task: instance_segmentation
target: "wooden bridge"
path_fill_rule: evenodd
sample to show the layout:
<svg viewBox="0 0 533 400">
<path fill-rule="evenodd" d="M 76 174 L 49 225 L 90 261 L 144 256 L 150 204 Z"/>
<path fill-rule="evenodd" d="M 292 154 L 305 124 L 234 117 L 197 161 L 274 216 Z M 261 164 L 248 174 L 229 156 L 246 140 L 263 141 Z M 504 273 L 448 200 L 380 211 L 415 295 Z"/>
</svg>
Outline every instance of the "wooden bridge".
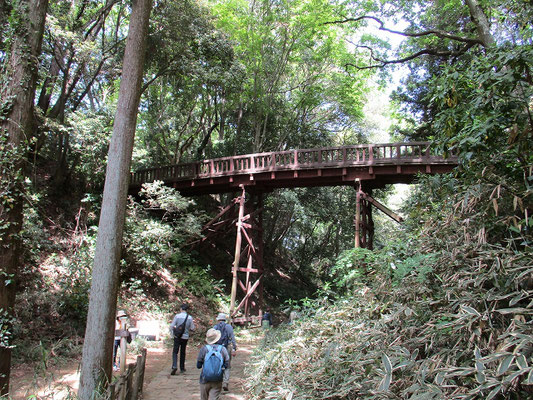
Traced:
<svg viewBox="0 0 533 400">
<path fill-rule="evenodd" d="M 418 174 L 433 174 L 450 172 L 457 164 L 457 157 L 452 156 L 447 158 L 435 153 L 428 142 L 408 143 L 370 144 L 327 148 L 285 151 L 244 155 L 220 158 L 198 162 L 139 170 L 132 174 L 130 184 L 130 193 L 138 192 L 142 184 L 159 180 L 177 189 L 184 195 L 195 195 L 230 192 L 241 192 L 238 196 L 204 227 L 204 237 L 198 242 L 209 243 L 217 236 L 236 230 L 235 256 L 232 268 L 232 287 L 230 312 L 234 322 L 250 322 L 262 315 L 263 249 L 262 222 L 263 194 L 278 188 L 286 188 L 320 186 L 353 186 L 357 192 L 355 208 L 355 247 L 373 248 L 374 225 L 372 217 L 372 204 L 398 222 L 402 219 L 370 196 L 373 189 L 396 183 L 412 183 Z M 240 302 L 236 304 L 237 291 L 241 291 Z"/>
<path fill-rule="evenodd" d="M 143 183 L 159 180 L 177 189 L 184 195 L 195 195 L 238 191 L 241 184 L 254 191 L 267 192 L 275 188 L 289 188 L 296 187 L 354 185 L 357 178 L 363 183 L 363 187 L 371 189 L 395 183 L 411 183 L 418 173 L 432 174 L 450 172 L 457 164 L 456 157 L 445 158 L 435 153 L 427 142 L 416 142 L 412 143 L 372 144 L 315 149 L 297 150 L 242 155 L 140 170 L 132 173 L 129 191 L 137 191 Z"/>
</svg>

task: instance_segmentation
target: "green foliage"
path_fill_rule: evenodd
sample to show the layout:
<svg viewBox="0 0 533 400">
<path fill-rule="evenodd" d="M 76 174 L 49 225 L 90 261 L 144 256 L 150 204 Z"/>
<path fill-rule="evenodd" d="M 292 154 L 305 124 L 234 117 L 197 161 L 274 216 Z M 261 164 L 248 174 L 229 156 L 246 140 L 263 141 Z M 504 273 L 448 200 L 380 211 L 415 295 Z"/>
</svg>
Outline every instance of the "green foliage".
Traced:
<svg viewBox="0 0 533 400">
<path fill-rule="evenodd" d="M 215 137 L 210 135 L 218 128 L 219 139 L 224 139 L 224 130 L 229 131 L 224 121 L 231 116 L 233 104 L 232 98 L 241 88 L 243 74 L 242 67 L 235 59 L 232 43 L 223 33 L 215 29 L 209 10 L 193 0 L 183 2 L 163 2 L 158 4 L 152 13 L 151 32 L 148 46 L 154 50 L 148 53 L 148 74 L 157 78 L 147 88 L 142 100 L 143 106 L 139 117 L 143 121 L 138 132 L 139 141 L 134 154 L 134 163 L 136 167 L 183 162 L 195 160 L 203 155 L 206 150 L 210 152 L 217 151 L 212 145 Z"/>
<path fill-rule="evenodd" d="M 427 275 L 432 273 L 433 271 L 432 265 L 434 264 L 436 258 L 436 254 L 418 254 L 401 261 L 398 265 L 392 264 L 393 271 L 393 277 L 397 284 L 401 284 L 402 280 L 408 275 L 412 275 L 416 276 L 416 280 L 421 283 L 427 280 Z"/>
<path fill-rule="evenodd" d="M 523 47 L 503 47 L 490 50 L 485 56 L 474 59 L 466 66 L 460 65 L 450 66 L 432 80 L 431 84 L 434 89 L 431 94 L 431 101 L 439 112 L 434 125 L 444 149 L 449 149 L 459 154 L 466 168 L 478 168 L 479 163 L 483 164 L 489 154 L 494 168 L 508 174 L 521 174 L 523 169 L 532 162 L 530 144 L 528 138 L 533 128 L 531 119 L 530 100 L 533 93 L 527 77 L 533 55 L 531 45 Z"/>
<path fill-rule="evenodd" d="M 73 161 L 75 172 L 85 184 L 86 192 L 99 192 L 103 186 L 105 174 L 105 167 L 107 163 L 107 154 L 112 126 L 112 117 L 108 114 L 102 114 L 85 112 L 83 113 L 72 113 L 71 118 L 72 127 L 71 132 L 70 149 L 72 153 Z"/>
<path fill-rule="evenodd" d="M 446 246 L 436 237 L 443 225 L 429 224 L 410 242 L 414 249 L 426 248 L 426 255 L 415 254 L 405 258 L 406 247 L 400 243 L 398 253 L 391 252 L 392 246 L 371 255 L 359 250 L 342 253 L 335 267 L 340 276 L 350 274 L 351 269 L 362 263 L 372 263 L 365 270 L 379 272 L 362 275 L 359 270 L 350 276 L 355 285 L 344 279 L 340 298 L 331 303 L 320 301 L 314 303 L 293 326 L 282 327 L 268 335 L 253 359 L 248 371 L 251 378 L 248 385 L 253 398 L 274 399 L 281 395 L 295 399 L 338 398 L 374 399 L 381 398 L 448 398 L 459 392 L 470 398 L 490 398 L 504 395 L 509 398 L 526 398 L 532 375 L 530 351 L 532 344 L 530 324 L 533 313 L 531 301 L 533 290 L 530 280 L 523 282 L 533 271 L 530 250 L 517 252 L 510 248 L 477 243 L 467 239 L 475 225 L 464 230 L 457 229 L 469 215 L 458 212 L 448 220 L 443 229 L 450 228 Z M 389 274 L 391 258 L 400 266 Z M 440 280 L 428 279 L 440 275 Z"/>
<path fill-rule="evenodd" d="M 368 275 L 373 272 L 372 269 L 377 257 L 376 253 L 370 250 L 359 248 L 352 249 L 346 250 L 340 254 L 331 270 L 331 275 L 336 286 L 342 292 L 347 290 L 349 291 L 364 285 L 370 277 Z"/>
<path fill-rule="evenodd" d="M 24 178 L 21 168 L 21 163 L 26 149 L 24 144 L 17 145 L 11 142 L 8 131 L 0 130 L 0 241 L 8 241 L 7 233 L 13 228 L 13 218 L 10 214 L 15 206 L 19 202 L 22 195 L 22 186 Z"/>
<path fill-rule="evenodd" d="M 233 146 L 237 153 L 267 151 L 273 149 L 313 147 L 336 141 L 340 135 L 360 137 L 353 134 L 361 117 L 362 101 L 366 88 L 366 74 L 348 75 L 342 70 L 349 56 L 344 39 L 351 33 L 324 23 L 334 19 L 334 5 L 325 1 L 308 2 L 296 0 L 284 3 L 247 2 L 237 1 L 212 1 L 216 24 L 235 41 L 235 53 L 246 69 L 246 76 L 238 102 L 242 117 L 235 122 L 242 130 Z"/>
<path fill-rule="evenodd" d="M 224 295 L 226 292 L 226 288 L 223 281 L 215 281 L 212 276 L 211 267 L 202 268 L 196 265 L 187 265 L 184 269 L 178 276 L 184 287 L 188 288 L 194 295 L 204 298 L 216 304 L 223 300 Z"/>
<path fill-rule="evenodd" d="M 191 210 L 194 202 L 181 196 L 176 190 L 165 186 L 160 182 L 154 182 L 143 187 L 140 193 L 143 200 L 139 203 L 130 203 L 125 232 L 124 244 L 126 253 L 123 268 L 124 286 L 130 295 L 134 295 L 139 299 L 148 299 L 164 294 L 156 292 L 162 273 L 169 273 L 182 292 L 195 296 L 204 297 L 207 301 L 218 303 L 224 286 L 211 277 L 210 267 L 204 268 L 198 265 L 186 251 L 182 249 L 187 242 L 200 234 L 202 215 Z M 168 310 L 173 310 L 171 304 Z"/>
<path fill-rule="evenodd" d="M 9 348 L 13 347 L 13 339 L 12 328 L 15 321 L 14 317 L 9 313 L 6 310 L 0 309 L 0 347 Z"/>
<path fill-rule="evenodd" d="M 96 235 L 93 234 L 85 238 L 83 243 L 68 259 L 64 258 L 60 261 L 62 270 L 56 282 L 59 290 L 58 303 L 59 312 L 68 320 L 70 320 L 82 333 L 88 310 L 88 295 L 90 287 L 92 266 L 92 262 L 94 258 L 94 251 L 96 244 Z"/>
<path fill-rule="evenodd" d="M 184 245 L 189 238 L 199 235 L 200 229 L 200 223 L 198 218 L 195 214 L 185 211 L 195 203 L 180 196 L 178 192 L 173 189 L 163 186 L 162 181 L 144 186 L 140 194 L 146 197 L 142 202 L 144 207 L 137 203 L 130 203 L 129 216 L 126 223 L 124 243 L 128 253 L 127 260 L 130 264 L 143 266 L 143 270 L 152 272 L 156 271 L 162 266 L 178 267 L 188 257 L 178 249 Z M 148 215 L 150 211 L 159 212 L 163 218 L 153 218 Z"/>
</svg>

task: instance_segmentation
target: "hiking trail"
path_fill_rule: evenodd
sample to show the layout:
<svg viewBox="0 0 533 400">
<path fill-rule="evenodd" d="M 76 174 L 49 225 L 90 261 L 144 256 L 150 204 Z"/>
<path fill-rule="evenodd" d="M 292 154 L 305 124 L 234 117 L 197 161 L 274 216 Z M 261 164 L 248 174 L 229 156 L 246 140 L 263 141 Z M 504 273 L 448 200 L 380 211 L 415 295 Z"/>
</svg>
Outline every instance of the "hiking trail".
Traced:
<svg viewBox="0 0 533 400">
<path fill-rule="evenodd" d="M 161 340 L 152 347 L 147 347 L 147 355 L 143 395 L 143 400 L 200 400 L 199 383 L 200 370 L 196 368 L 196 360 L 199 350 L 203 344 L 191 343 L 187 346 L 186 373 L 170 376 L 171 358 L 172 349 Z M 35 370 L 36 365 L 21 365 L 12 371 L 11 400 L 25 400 L 32 396 L 41 399 L 49 399 L 58 400 L 71 399 L 77 391 L 79 382 L 79 364 L 82 359 L 75 359 L 44 370 Z M 237 337 L 238 349 L 236 356 L 232 360 L 232 370 L 228 392 L 222 392 L 221 398 L 225 400 L 242 400 L 246 399 L 243 388 L 245 380 L 244 369 L 257 342 Z M 128 363 L 134 362 L 136 355 L 128 354 Z M 119 372 L 114 372 L 114 376 L 118 376 Z"/>
<path fill-rule="evenodd" d="M 143 396 L 143 400 L 159 400 L 163 399 L 184 400 L 200 400 L 199 380 L 200 370 L 196 368 L 196 360 L 199 350 L 203 344 L 194 344 L 192 343 L 187 346 L 187 353 L 185 367 L 187 372 L 183 373 L 178 372 L 175 376 L 170 375 L 171 359 L 171 348 L 165 349 L 166 357 L 158 357 L 159 372 L 156 372 L 145 381 Z M 231 363 L 231 374 L 228 392 L 221 391 L 221 398 L 225 400 L 245 400 L 243 385 L 245 381 L 244 370 L 254 347 L 254 343 L 242 341 L 238 339 L 238 350 Z M 150 362 L 150 358 L 147 358 L 147 367 Z"/>
</svg>

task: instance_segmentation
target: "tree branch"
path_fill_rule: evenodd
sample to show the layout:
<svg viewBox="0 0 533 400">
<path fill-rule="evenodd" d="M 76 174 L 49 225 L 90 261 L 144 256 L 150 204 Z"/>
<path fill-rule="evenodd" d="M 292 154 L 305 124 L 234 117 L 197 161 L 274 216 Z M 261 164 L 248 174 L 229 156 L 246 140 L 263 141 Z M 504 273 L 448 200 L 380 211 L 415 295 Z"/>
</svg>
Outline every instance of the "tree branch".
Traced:
<svg viewBox="0 0 533 400">
<path fill-rule="evenodd" d="M 363 15 L 355 18 L 346 18 L 342 20 L 329 21 L 324 23 L 324 25 L 331 24 L 342 24 L 350 22 L 358 22 L 367 19 L 373 20 L 379 24 L 379 29 L 391 33 L 396 34 L 407 37 L 420 37 L 432 35 L 436 36 L 440 38 L 444 38 L 464 43 L 468 43 L 479 44 L 483 45 L 483 41 L 478 38 L 474 38 L 464 37 L 452 34 L 445 31 L 434 29 L 424 31 L 420 32 L 412 32 L 414 33 L 397 31 L 390 29 L 386 28 L 384 22 L 378 18 L 374 16 Z"/>
<path fill-rule="evenodd" d="M 366 49 L 370 51 L 370 55 L 371 59 L 379 64 L 375 64 L 366 66 L 360 66 L 350 63 L 345 64 L 345 68 L 352 67 L 361 70 L 377 68 L 381 68 L 388 65 L 395 64 L 399 64 L 407 62 L 422 56 L 424 55 L 428 55 L 436 57 L 456 57 L 465 53 L 467 50 L 476 45 L 476 43 L 468 43 L 460 49 L 455 51 L 450 50 L 446 51 L 442 51 L 434 49 L 424 49 L 417 52 L 408 56 L 402 58 L 390 60 L 384 60 L 379 58 L 375 56 L 372 48 L 368 46 L 357 46 L 357 47 Z"/>
</svg>

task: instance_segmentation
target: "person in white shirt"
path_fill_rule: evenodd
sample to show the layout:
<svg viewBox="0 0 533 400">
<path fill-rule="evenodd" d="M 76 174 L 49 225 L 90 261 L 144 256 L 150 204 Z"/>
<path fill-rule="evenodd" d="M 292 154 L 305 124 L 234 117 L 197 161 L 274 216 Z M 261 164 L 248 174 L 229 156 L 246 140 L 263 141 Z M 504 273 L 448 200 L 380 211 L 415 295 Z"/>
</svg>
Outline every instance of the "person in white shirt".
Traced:
<svg viewBox="0 0 533 400">
<path fill-rule="evenodd" d="M 181 304 L 181 312 L 175 315 L 170 325 L 170 329 L 171 335 L 174 339 L 174 343 L 172 353 L 172 362 L 171 375 L 175 375 L 177 370 L 177 354 L 180 353 L 180 372 L 183 373 L 186 371 L 185 366 L 186 352 L 186 348 L 190 332 L 195 330 L 195 327 L 193 319 L 187 312 L 189 308 L 189 304 Z M 179 328 L 183 324 L 183 332 L 181 337 L 175 337 L 175 328 Z"/>
</svg>

